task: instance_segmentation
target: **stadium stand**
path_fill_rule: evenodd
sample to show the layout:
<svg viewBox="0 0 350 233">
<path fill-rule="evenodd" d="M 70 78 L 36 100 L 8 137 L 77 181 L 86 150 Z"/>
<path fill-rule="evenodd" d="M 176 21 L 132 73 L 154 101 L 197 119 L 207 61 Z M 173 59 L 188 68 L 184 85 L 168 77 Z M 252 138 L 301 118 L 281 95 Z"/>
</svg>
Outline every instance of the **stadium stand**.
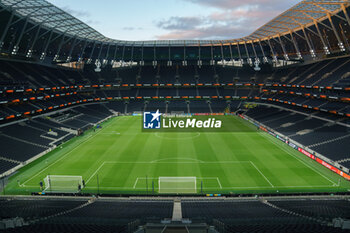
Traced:
<svg viewBox="0 0 350 233">
<path fill-rule="evenodd" d="M 0 113 L 4 119 L 10 115 L 14 116 L 37 112 L 43 108 L 46 113 L 50 107 L 54 110 L 62 106 L 69 106 L 73 103 L 84 100 L 109 99 L 122 98 L 119 100 L 107 103 L 81 106 L 77 105 L 66 112 L 53 114 L 50 120 L 44 119 L 40 122 L 36 119 L 32 119 L 23 123 L 2 127 L 1 134 L 3 145 L 13 145 L 19 142 L 22 146 L 20 152 L 3 150 L 4 157 L 14 159 L 23 162 L 51 147 L 69 139 L 74 136 L 62 130 L 62 127 L 78 130 L 85 130 L 114 113 L 110 112 L 128 113 L 160 110 L 165 113 L 177 112 L 194 113 L 208 112 L 213 113 L 229 111 L 233 112 L 238 110 L 245 99 L 261 103 L 268 103 L 311 114 L 311 116 L 300 115 L 276 108 L 269 108 L 266 112 L 264 107 L 248 110 L 247 115 L 290 138 L 324 155 L 334 161 L 338 161 L 345 166 L 348 158 L 347 152 L 342 146 L 350 140 L 346 135 L 348 131 L 346 127 L 334 125 L 322 119 L 332 119 L 332 121 L 348 123 L 348 119 L 344 116 L 350 112 L 349 102 L 341 102 L 349 96 L 345 90 L 304 88 L 308 85 L 321 85 L 312 81 L 317 75 L 320 66 L 323 73 L 335 73 L 342 78 L 348 71 L 346 64 L 350 58 L 344 57 L 303 66 L 292 72 L 290 80 L 270 80 L 280 72 L 259 74 L 258 80 L 264 84 L 262 89 L 247 76 L 239 77 L 238 81 L 249 82 L 240 84 L 235 82 L 232 87 L 227 85 L 235 80 L 229 78 L 233 75 L 224 68 L 204 66 L 199 69 L 195 67 L 171 67 L 165 68 L 141 67 L 116 71 L 119 77 L 135 77 L 135 83 L 128 79 L 121 79 L 121 83 L 129 85 L 140 83 L 143 87 L 105 87 L 107 79 L 103 81 L 104 87 L 91 85 L 97 83 L 101 83 L 96 74 L 88 69 L 77 71 L 60 68 L 55 68 L 20 62 L 0 61 L 5 64 L 0 68 L 4 77 L 8 77 L 12 80 L 21 80 L 21 83 L 28 83 L 25 88 L 35 88 L 35 92 L 6 93 L 10 86 L 3 88 L 3 99 L 10 103 L 0 105 Z M 63 85 L 85 85 L 87 82 L 88 87 L 56 90 L 51 88 Z M 329 86 L 339 81 L 332 74 L 320 80 Z M 178 83 L 180 87 L 150 87 L 161 83 L 174 85 Z M 249 74 L 248 69 L 244 67 L 235 77 Z M 47 133 L 51 128 L 58 136 L 48 136 Z M 225 96 L 236 96 L 239 100 L 226 100 Z M 157 100 L 152 97 L 164 98 L 170 96 L 170 100 Z M 72 82 L 74 76 L 83 78 Z M 193 83 L 194 87 L 186 87 L 187 83 Z M 11 103 L 18 98 L 20 103 Z M 332 83 L 327 83 L 327 79 L 333 79 Z M 277 85 L 270 82 L 277 81 L 281 83 Z M 220 86 L 215 86 L 215 82 L 221 82 Z M 327 112 L 337 111 L 338 115 Z M 320 115 L 321 119 L 311 117 Z M 304 83 L 298 80 L 310 80 Z M 12 88 L 24 88 L 14 85 Z M 50 95 L 49 99 L 41 98 Z M 199 95 L 201 99 L 193 99 Z M 35 82 L 37 76 L 40 81 Z M 182 100 L 185 96 L 189 100 Z M 20 99 L 29 99 L 25 102 Z M 288 83 L 288 87 L 282 83 Z M 38 90 L 44 87 L 44 91 Z M 267 91 L 261 91 L 264 87 Z M 32 102 L 30 98 L 36 98 Z M 132 98 L 142 98 L 137 100 Z"/>
<path fill-rule="evenodd" d="M 271 107 L 261 106 L 257 108 L 248 110 L 245 114 L 253 119 L 282 134 L 319 153 L 334 161 L 341 161 L 349 157 L 347 146 L 349 142 L 349 125 L 345 124 L 338 125 L 336 121 L 328 121 L 316 118 L 312 115 L 306 115 L 277 108 Z"/>
<path fill-rule="evenodd" d="M 276 232 L 288 228 L 290 232 L 347 232 L 334 222 L 335 219 L 344 219 L 349 218 L 350 211 L 348 207 L 349 200 L 340 198 L 327 198 L 321 197 L 297 199 L 293 198 L 243 199 L 245 198 L 221 200 L 213 199 L 196 199 L 184 198 L 180 203 L 181 219 L 171 223 L 174 204 L 180 200 L 164 199 L 155 200 L 139 199 L 130 200 L 125 199 L 101 198 L 97 199 L 79 198 L 34 198 L 27 199 L 16 198 L 8 199 L 0 199 L 1 210 L 10 209 L 12 211 L 0 211 L 1 219 L 23 218 L 23 226 L 6 230 L 7 232 L 46 231 L 50 232 L 55 229 L 67 232 L 79 231 L 84 232 L 93 232 L 97 230 L 120 232 L 132 232 L 137 229 L 141 232 L 148 232 L 152 222 L 153 226 L 162 225 L 164 230 L 169 226 L 180 225 L 182 224 L 190 228 L 192 224 L 204 223 L 214 227 L 211 232 Z"/>
<path fill-rule="evenodd" d="M 76 130 L 86 130 L 101 121 L 113 115 L 105 105 L 88 104 L 90 105 L 80 106 L 76 108 L 62 112 L 57 113 L 46 117 L 39 117 L 0 127 L 0 145 L 2 149 L 0 156 L 4 158 L 1 162 L 1 173 L 2 173 L 16 166 L 20 163 L 25 162 L 33 157 L 53 148 L 58 145 L 71 139 L 75 134 L 69 129 Z M 18 163 L 9 162 L 8 160 L 18 161 Z"/>
<path fill-rule="evenodd" d="M 111 117 L 122 115 L 137 115 L 147 111 L 158 111 L 165 113 L 235 114 L 256 124 L 260 129 L 283 136 L 287 143 L 295 143 L 310 157 L 316 156 L 342 176 L 349 173 L 350 165 L 349 145 L 350 141 L 350 69 L 349 20 L 350 4 L 346 1 L 305 0 L 280 15 L 258 29 L 250 35 L 239 39 L 219 40 L 122 41 L 108 38 L 61 9 L 44 0 L 1 0 L 0 5 L 0 149 L 0 192 L 4 195 L 7 180 L 20 168 Z M 74 193 L 75 197 L 57 197 L 46 195 L 45 191 L 30 197 L 0 196 L 0 232 L 191 232 L 192 227 L 196 228 L 194 232 L 347 232 L 349 228 L 350 211 L 348 193 L 344 196 L 284 197 L 267 189 L 266 194 L 258 196 L 231 198 L 234 194 L 220 198 L 193 197 L 131 197 L 122 191 L 121 198 L 93 196 L 82 197 L 88 193 Z M 338 184 L 330 180 L 332 189 Z M 34 191 L 28 186 L 28 193 Z"/>
<path fill-rule="evenodd" d="M 14 161 L 14 160 L 2 157 L 0 157 L 0 172 L 1 174 L 11 169 L 20 164 L 18 161 Z"/>
</svg>

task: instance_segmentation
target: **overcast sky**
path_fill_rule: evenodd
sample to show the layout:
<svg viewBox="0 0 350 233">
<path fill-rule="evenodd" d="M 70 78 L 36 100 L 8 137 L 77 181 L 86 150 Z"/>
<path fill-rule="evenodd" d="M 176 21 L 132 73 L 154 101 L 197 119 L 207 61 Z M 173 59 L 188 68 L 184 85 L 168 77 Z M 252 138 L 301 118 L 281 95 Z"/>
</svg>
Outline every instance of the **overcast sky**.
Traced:
<svg viewBox="0 0 350 233">
<path fill-rule="evenodd" d="M 48 0 L 50 2 L 66 11 L 89 25 L 106 36 L 114 39 L 129 40 L 182 39 L 231 39 L 249 35 L 256 29 L 299 2 L 301 0 L 98 0 Z"/>
</svg>

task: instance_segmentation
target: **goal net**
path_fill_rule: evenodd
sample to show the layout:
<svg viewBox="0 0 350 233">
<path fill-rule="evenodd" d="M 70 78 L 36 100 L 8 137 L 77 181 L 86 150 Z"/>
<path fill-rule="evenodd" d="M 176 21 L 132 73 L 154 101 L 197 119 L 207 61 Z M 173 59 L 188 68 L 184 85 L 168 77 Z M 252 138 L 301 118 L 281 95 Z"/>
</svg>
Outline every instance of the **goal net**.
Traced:
<svg viewBox="0 0 350 233">
<path fill-rule="evenodd" d="M 46 192 L 72 193 L 75 193 L 79 191 L 79 184 L 82 189 L 83 187 L 83 181 L 82 176 L 75 176 L 55 175 L 49 175 L 44 178 L 45 189 L 43 190 Z"/>
<path fill-rule="evenodd" d="M 158 184 L 159 193 L 197 193 L 197 190 L 196 177 L 159 177 Z"/>
</svg>

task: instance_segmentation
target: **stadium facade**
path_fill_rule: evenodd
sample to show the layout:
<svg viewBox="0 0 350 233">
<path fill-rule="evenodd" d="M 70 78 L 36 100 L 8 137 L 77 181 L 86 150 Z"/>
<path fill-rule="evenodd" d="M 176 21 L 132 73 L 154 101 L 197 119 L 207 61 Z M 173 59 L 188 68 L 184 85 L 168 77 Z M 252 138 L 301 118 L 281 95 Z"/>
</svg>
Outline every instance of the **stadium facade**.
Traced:
<svg viewBox="0 0 350 233">
<path fill-rule="evenodd" d="M 348 36 L 349 30 L 348 1 L 303 1 L 272 20 L 248 36 L 242 38 L 229 40 L 180 40 L 158 41 L 121 41 L 108 38 L 64 11 L 45 1 L 11 1 L 3 0 L 1 4 L 1 31 L 0 46 L 1 52 L 11 56 L 27 58 L 29 60 L 54 63 L 78 61 L 89 63 L 98 61 L 107 66 L 117 61 L 130 62 L 136 62 L 141 65 L 155 65 L 159 63 L 184 65 L 189 64 L 215 65 L 219 62 L 227 62 L 238 61 L 242 63 L 252 65 L 256 62 L 263 63 L 275 63 L 279 60 L 292 61 L 308 60 L 314 58 L 320 58 L 341 54 L 349 50 Z"/>
</svg>

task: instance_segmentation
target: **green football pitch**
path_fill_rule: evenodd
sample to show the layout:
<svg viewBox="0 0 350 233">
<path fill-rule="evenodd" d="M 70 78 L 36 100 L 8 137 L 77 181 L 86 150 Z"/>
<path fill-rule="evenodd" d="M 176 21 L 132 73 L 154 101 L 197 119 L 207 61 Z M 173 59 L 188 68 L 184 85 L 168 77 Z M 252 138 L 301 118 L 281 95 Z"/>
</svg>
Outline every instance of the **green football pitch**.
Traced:
<svg viewBox="0 0 350 233">
<path fill-rule="evenodd" d="M 82 190 L 83 193 L 128 194 L 191 193 L 212 193 L 216 194 L 308 192 L 337 192 L 350 190 L 350 183 L 331 171 L 268 134 L 257 130 L 255 126 L 235 116 L 224 116 L 216 117 L 230 122 L 231 126 L 236 128 L 233 132 L 157 132 L 146 133 L 141 131 L 141 117 L 135 116 L 119 116 L 111 119 L 102 124 L 102 129 L 88 131 L 83 135 L 73 139 L 37 160 L 21 169 L 10 178 L 5 190 L 5 194 L 27 194 L 40 191 L 39 183 L 47 176 L 70 176 L 81 176 L 86 185 Z M 163 177 L 161 181 L 159 188 L 159 177 Z"/>
</svg>

